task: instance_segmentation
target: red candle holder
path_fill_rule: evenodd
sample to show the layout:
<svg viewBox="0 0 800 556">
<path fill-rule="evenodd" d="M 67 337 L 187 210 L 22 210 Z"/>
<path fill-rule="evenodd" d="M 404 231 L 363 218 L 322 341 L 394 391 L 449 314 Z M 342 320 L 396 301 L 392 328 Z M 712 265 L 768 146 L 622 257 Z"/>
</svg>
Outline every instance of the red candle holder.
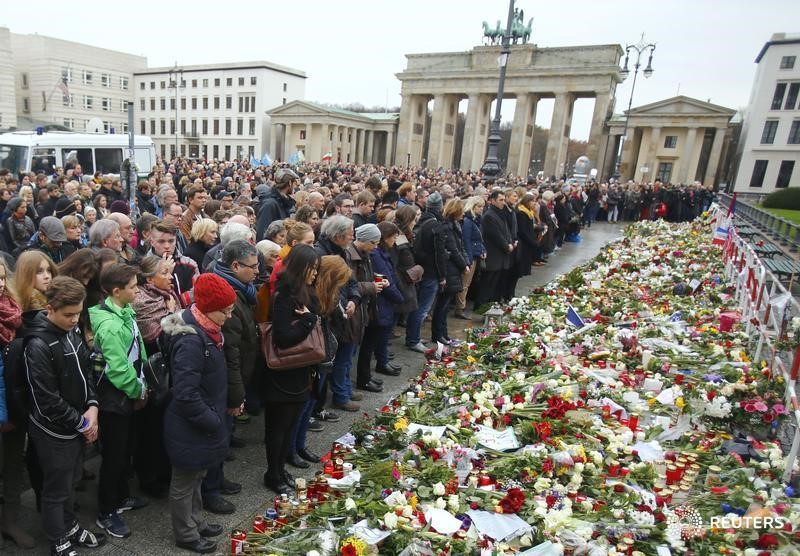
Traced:
<svg viewBox="0 0 800 556">
<path fill-rule="evenodd" d="M 681 474 L 678 468 L 673 465 L 668 465 L 666 472 L 666 481 L 668 485 L 673 485 L 679 482 L 681 478 Z"/>
<path fill-rule="evenodd" d="M 608 476 L 611 477 L 617 477 L 619 473 L 620 467 L 620 466 L 618 462 L 610 462 L 608 468 Z"/>
<path fill-rule="evenodd" d="M 628 421 L 628 426 L 630 430 L 635 432 L 638 428 L 639 418 L 638 414 L 631 414 Z"/>
</svg>

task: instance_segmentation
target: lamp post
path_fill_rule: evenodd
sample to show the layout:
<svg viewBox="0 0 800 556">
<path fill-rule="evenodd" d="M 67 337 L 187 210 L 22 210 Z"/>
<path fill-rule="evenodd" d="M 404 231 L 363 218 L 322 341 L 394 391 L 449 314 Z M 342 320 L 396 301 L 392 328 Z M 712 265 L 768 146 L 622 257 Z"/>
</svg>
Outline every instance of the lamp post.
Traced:
<svg viewBox="0 0 800 556">
<path fill-rule="evenodd" d="M 645 78 L 651 77 L 653 73 L 652 64 L 653 53 L 656 47 L 655 43 L 646 43 L 643 32 L 639 43 L 627 45 L 625 49 L 626 54 L 624 66 L 620 71 L 620 75 L 624 81 L 630 73 L 628 66 L 630 56 L 632 52 L 636 55 L 634 66 L 634 74 L 627 112 L 626 113 L 625 122 L 619 148 L 617 153 L 614 173 L 616 177 L 620 177 L 620 168 L 623 149 L 627 133 L 633 96 L 634 94 L 637 76 L 640 68 L 642 55 L 649 49 L 649 56 L 646 68 L 642 71 Z"/>
<path fill-rule="evenodd" d="M 179 89 L 183 89 L 185 87 L 183 83 L 183 70 L 178 68 L 176 61 L 175 66 L 169 70 L 169 89 L 175 89 L 175 133 L 174 158 L 177 158 L 178 154 L 178 131 L 179 127 L 178 112 L 179 104 L 178 95 Z"/>
<path fill-rule="evenodd" d="M 498 157 L 498 149 L 501 138 L 500 134 L 501 110 L 505 81 L 507 63 L 510 50 L 510 44 L 512 24 L 514 16 L 514 0 L 509 0 L 509 7 L 507 25 L 505 32 L 502 38 L 502 45 L 498 62 L 500 66 L 500 72 L 496 104 L 495 115 L 492 121 L 488 142 L 487 154 L 484 162 L 481 168 L 484 178 L 488 183 L 493 183 L 500 174 L 501 170 Z"/>
</svg>

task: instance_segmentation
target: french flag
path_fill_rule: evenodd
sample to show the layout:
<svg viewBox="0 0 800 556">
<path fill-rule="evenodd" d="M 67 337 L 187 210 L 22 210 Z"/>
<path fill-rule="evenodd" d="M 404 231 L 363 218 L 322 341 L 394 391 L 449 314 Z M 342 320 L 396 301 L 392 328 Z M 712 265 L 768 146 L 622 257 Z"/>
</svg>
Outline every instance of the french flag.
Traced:
<svg viewBox="0 0 800 556">
<path fill-rule="evenodd" d="M 586 323 L 573 307 L 569 304 L 567 310 L 566 319 L 568 323 L 577 328 L 581 328 L 585 326 Z"/>
<path fill-rule="evenodd" d="M 731 220 L 732 219 L 728 218 L 718 226 L 715 230 L 712 240 L 712 245 L 724 245 L 726 242 L 730 232 Z"/>
</svg>

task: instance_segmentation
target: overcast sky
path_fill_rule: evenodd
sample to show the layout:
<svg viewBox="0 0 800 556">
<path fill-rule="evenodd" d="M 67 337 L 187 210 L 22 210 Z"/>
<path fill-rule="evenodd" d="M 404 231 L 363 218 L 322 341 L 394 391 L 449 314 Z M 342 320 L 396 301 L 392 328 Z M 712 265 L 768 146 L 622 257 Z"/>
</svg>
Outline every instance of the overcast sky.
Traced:
<svg viewBox="0 0 800 556">
<path fill-rule="evenodd" d="M 406 53 L 465 51 L 482 42 L 481 22 L 505 21 L 509 3 L 504 0 L 461 0 L 343 1 L 319 0 L 239 2 L 157 2 L 148 0 L 120 3 L 88 1 L 72 2 L 41 0 L 32 5 L 25 2 L 4 2 L 0 23 L 16 33 L 36 33 L 146 56 L 150 66 L 158 66 L 264 60 L 304 70 L 308 76 L 305 99 L 332 103 L 400 106 L 400 82 L 393 76 L 404 69 Z M 644 31 L 648 41 L 658 43 L 653 62 L 655 73 L 649 80 L 638 79 L 633 106 L 668 98 L 678 93 L 736 109 L 747 105 L 758 51 L 774 32 L 800 32 L 800 2 L 793 0 L 680 0 L 659 1 L 597 0 L 547 1 L 517 0 L 516 5 L 524 10 L 525 18 L 534 17 L 532 41 L 541 47 L 637 42 Z M 576 106 L 572 137 L 587 137 L 592 104 L 589 100 Z M 616 90 L 616 112 L 626 109 L 630 93 L 630 78 Z M 549 127 L 549 106 L 543 105 L 536 122 Z M 513 115 L 513 103 L 504 102 L 504 121 Z"/>
</svg>

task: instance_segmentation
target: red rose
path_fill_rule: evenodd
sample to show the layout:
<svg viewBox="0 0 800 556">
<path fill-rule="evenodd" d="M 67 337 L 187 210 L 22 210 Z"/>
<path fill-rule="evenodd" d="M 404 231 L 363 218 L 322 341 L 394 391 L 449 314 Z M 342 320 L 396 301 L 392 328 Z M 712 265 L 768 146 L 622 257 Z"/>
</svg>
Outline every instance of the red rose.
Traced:
<svg viewBox="0 0 800 556">
<path fill-rule="evenodd" d="M 756 544 L 757 547 L 763 549 L 771 549 L 775 548 L 779 546 L 779 541 L 777 535 L 767 533 L 763 533 L 759 538 Z"/>
</svg>

